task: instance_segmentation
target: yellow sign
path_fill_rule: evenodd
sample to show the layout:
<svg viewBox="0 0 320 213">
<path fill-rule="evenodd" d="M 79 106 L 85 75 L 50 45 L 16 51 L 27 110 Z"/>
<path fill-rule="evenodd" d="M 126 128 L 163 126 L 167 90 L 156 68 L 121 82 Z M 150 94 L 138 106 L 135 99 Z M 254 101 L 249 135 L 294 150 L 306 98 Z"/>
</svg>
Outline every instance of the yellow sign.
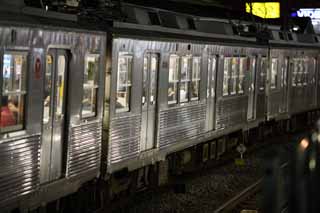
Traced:
<svg viewBox="0 0 320 213">
<path fill-rule="evenodd" d="M 47 64 L 52 64 L 52 57 L 49 55 L 47 55 Z"/>
<path fill-rule="evenodd" d="M 280 3 L 278 2 L 254 2 L 252 3 L 246 3 L 246 12 L 250 14 L 252 10 L 252 14 L 258 16 L 262 18 L 280 18 Z"/>
</svg>

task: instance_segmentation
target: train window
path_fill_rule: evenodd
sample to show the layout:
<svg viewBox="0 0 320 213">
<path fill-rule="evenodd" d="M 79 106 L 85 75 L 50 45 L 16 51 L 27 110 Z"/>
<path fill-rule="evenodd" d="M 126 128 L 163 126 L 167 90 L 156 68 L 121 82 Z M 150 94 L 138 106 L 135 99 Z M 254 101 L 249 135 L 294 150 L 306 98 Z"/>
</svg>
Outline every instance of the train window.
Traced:
<svg viewBox="0 0 320 213">
<path fill-rule="evenodd" d="M 229 72 L 231 61 L 232 58 L 228 57 L 227 56 L 224 60 L 224 69 L 223 86 L 223 96 L 227 96 L 229 93 L 229 84 L 230 72 Z"/>
<path fill-rule="evenodd" d="M 150 92 L 149 96 L 150 98 L 150 102 L 155 103 L 157 95 L 156 93 L 157 91 L 157 76 L 158 72 L 159 56 L 158 54 L 154 54 L 151 56 L 150 75 Z"/>
<path fill-rule="evenodd" d="M 177 103 L 178 86 L 179 78 L 178 79 L 179 73 L 179 66 L 180 60 L 179 56 L 175 55 L 171 55 L 169 61 L 169 75 L 168 94 L 168 104 L 173 104 Z"/>
<path fill-rule="evenodd" d="M 243 94 L 244 92 L 244 83 L 245 73 L 248 69 L 248 58 L 244 57 L 241 57 L 240 60 L 239 74 L 238 87 L 238 92 L 239 94 Z"/>
<path fill-rule="evenodd" d="M 23 128 L 24 116 L 25 106 L 24 102 L 26 93 L 26 82 L 27 58 L 26 54 L 20 53 L 5 53 L 3 59 L 2 88 L 1 108 L 0 123 L 1 131 L 5 132 L 18 130 Z"/>
<path fill-rule="evenodd" d="M 191 69 L 191 64 L 192 60 L 191 56 L 183 56 L 182 59 L 181 67 L 180 80 L 180 101 L 181 103 L 188 102 L 189 92 L 190 73 Z"/>
<path fill-rule="evenodd" d="M 259 90 L 262 91 L 265 89 L 266 80 L 266 76 L 267 68 L 268 61 L 266 57 L 262 57 L 261 60 L 261 64 L 260 77 Z"/>
<path fill-rule="evenodd" d="M 304 64 L 302 59 L 298 59 L 298 65 L 297 76 L 296 80 L 297 86 L 301 86 L 302 84 L 302 76 L 304 72 Z"/>
<path fill-rule="evenodd" d="M 99 59 L 99 55 L 87 55 L 85 58 L 85 66 L 84 75 L 83 88 L 82 109 L 82 117 L 84 118 L 91 117 L 96 115 L 97 100 L 98 82 Z"/>
<path fill-rule="evenodd" d="M 64 88 L 65 76 L 66 63 L 66 59 L 64 55 L 59 55 L 58 60 L 58 71 L 57 76 L 58 74 L 58 80 L 56 86 L 56 90 L 58 95 L 56 97 L 56 115 L 59 119 L 62 116 L 63 112 L 64 96 L 64 91 L 63 93 Z"/>
<path fill-rule="evenodd" d="M 297 76 L 299 67 L 298 66 L 298 59 L 293 59 L 293 65 L 292 80 L 292 86 L 295 87 L 296 87 L 297 83 Z"/>
<path fill-rule="evenodd" d="M 230 85 L 229 92 L 230 90 L 230 95 L 232 95 L 236 94 L 237 86 L 238 71 L 239 65 L 239 61 L 237 57 L 233 57 L 232 60 L 231 68 L 230 79 Z"/>
<path fill-rule="evenodd" d="M 276 58 L 272 58 L 271 69 L 271 74 L 270 85 L 271 89 L 275 89 L 277 88 L 278 72 L 278 59 Z"/>
<path fill-rule="evenodd" d="M 302 80 L 302 84 L 303 86 L 307 86 L 308 82 L 308 70 L 309 72 L 308 68 L 309 62 L 308 58 L 304 58 L 303 60 L 302 58 L 303 64 L 304 69 L 303 67 Z"/>
<path fill-rule="evenodd" d="M 217 59 L 214 55 L 213 57 L 209 57 L 208 62 L 208 73 L 207 90 L 207 97 L 211 97 L 210 96 L 214 97 L 214 92 L 215 88 L 214 87 L 216 71 L 216 63 Z M 211 71 L 211 77 L 210 74 L 210 69 Z"/>
<path fill-rule="evenodd" d="M 44 102 L 43 119 L 43 123 L 46 124 L 48 123 L 50 119 L 51 110 L 51 104 L 52 86 L 52 80 L 53 58 L 51 55 L 47 55 L 46 65 L 45 80 L 45 85 L 44 89 L 45 93 L 44 95 L 44 99 L 43 104 Z"/>
<path fill-rule="evenodd" d="M 192 75 L 191 92 L 191 100 L 199 100 L 200 81 L 201 77 L 200 75 L 201 71 L 201 58 L 199 57 L 195 57 L 193 58 L 192 67 Z"/>
<path fill-rule="evenodd" d="M 288 67 L 289 62 L 289 58 L 287 57 L 285 57 L 283 67 L 282 65 L 281 72 L 281 79 L 280 84 L 281 88 L 285 87 L 287 83 Z"/>
<path fill-rule="evenodd" d="M 119 53 L 118 63 L 117 78 L 117 87 L 116 108 L 116 112 L 126 112 L 130 111 L 130 105 L 131 89 L 132 85 L 131 80 L 132 76 L 132 72 L 133 56 L 127 53 L 122 52 L 124 53 Z"/>
<path fill-rule="evenodd" d="M 317 59 L 316 58 L 312 58 L 311 61 L 311 66 L 310 71 L 311 77 L 310 75 L 311 79 L 310 84 L 315 84 L 316 80 L 315 82 L 315 76 L 317 72 L 316 73 L 316 69 Z"/>
</svg>

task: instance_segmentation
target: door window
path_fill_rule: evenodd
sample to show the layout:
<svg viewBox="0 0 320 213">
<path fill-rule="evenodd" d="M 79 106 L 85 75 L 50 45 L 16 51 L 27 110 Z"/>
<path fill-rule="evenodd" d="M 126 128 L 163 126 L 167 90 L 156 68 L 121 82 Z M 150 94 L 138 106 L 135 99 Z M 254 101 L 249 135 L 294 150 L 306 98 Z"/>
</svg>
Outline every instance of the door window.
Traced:
<svg viewBox="0 0 320 213">
<path fill-rule="evenodd" d="M 26 93 L 26 76 L 27 62 L 27 58 L 26 54 L 22 53 L 5 53 L 3 58 L 2 87 L 1 108 L 0 123 L 1 131 L 4 132 L 18 130 L 23 128 L 24 118 L 25 104 L 24 104 Z"/>
<path fill-rule="evenodd" d="M 230 74 L 230 70 L 229 72 L 230 68 L 231 60 L 233 58 L 227 57 L 224 60 L 224 71 L 223 75 L 224 73 L 223 82 L 223 96 L 225 96 L 229 95 L 229 90 Z"/>
<path fill-rule="evenodd" d="M 52 80 L 53 62 L 53 58 L 51 55 L 47 55 L 46 66 L 45 78 L 44 93 L 43 108 L 44 106 L 43 113 L 43 124 L 45 124 L 49 123 L 51 114 L 51 103 L 52 97 L 51 99 L 52 93 Z"/>
<path fill-rule="evenodd" d="M 239 74 L 238 89 L 238 94 L 243 94 L 244 92 L 244 83 L 245 73 L 248 69 L 248 59 L 245 57 L 241 57 L 240 60 Z"/>
<path fill-rule="evenodd" d="M 155 104 L 156 100 L 157 84 L 157 80 L 158 62 L 158 55 L 153 54 L 151 57 L 150 78 L 150 96 L 149 94 L 150 99 L 151 100 L 149 100 L 151 104 Z"/>
<path fill-rule="evenodd" d="M 99 60 L 99 56 L 97 55 L 87 55 L 85 59 L 85 64 L 84 77 L 83 88 L 82 109 L 82 116 L 83 118 L 92 117 L 96 115 L 97 100 L 98 82 Z"/>
<path fill-rule="evenodd" d="M 121 53 L 119 54 L 118 63 L 117 87 L 116 108 L 116 112 L 126 112 L 130 111 L 130 106 L 131 92 L 132 82 L 131 84 L 132 74 L 133 56 L 127 53 Z"/>
<path fill-rule="evenodd" d="M 61 118 L 62 114 L 63 116 L 64 97 L 65 77 L 66 59 L 64 55 L 59 55 L 58 58 L 58 69 L 56 85 L 56 118 Z"/>
<path fill-rule="evenodd" d="M 210 92 L 212 97 L 214 96 L 214 88 L 212 84 L 215 80 L 216 66 L 216 57 L 213 57 L 208 59 L 208 71 L 211 70 L 211 76 L 209 71 L 208 73 L 207 90 L 207 97 L 210 97 Z"/>
<path fill-rule="evenodd" d="M 277 89 L 277 85 L 278 73 L 278 59 L 276 58 L 272 58 L 271 69 L 271 74 L 270 85 L 271 89 Z"/>
</svg>

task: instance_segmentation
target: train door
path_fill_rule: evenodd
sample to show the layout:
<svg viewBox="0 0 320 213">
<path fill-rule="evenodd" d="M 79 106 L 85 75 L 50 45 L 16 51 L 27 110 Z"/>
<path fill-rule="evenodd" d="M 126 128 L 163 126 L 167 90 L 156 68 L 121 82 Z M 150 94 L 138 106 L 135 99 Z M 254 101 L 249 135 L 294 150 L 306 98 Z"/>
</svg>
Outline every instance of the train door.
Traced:
<svg viewBox="0 0 320 213">
<path fill-rule="evenodd" d="M 146 151 L 155 148 L 156 144 L 157 134 L 156 130 L 157 130 L 157 110 L 158 105 L 157 100 L 158 90 L 157 92 L 158 84 L 159 57 L 159 54 L 153 53 L 146 53 L 144 57 L 143 66 L 143 83 L 142 106 L 142 119 L 141 138 L 141 142 L 140 151 Z"/>
<path fill-rule="evenodd" d="M 310 58 L 309 67 L 309 74 L 310 75 L 305 77 L 307 78 L 306 81 L 307 85 L 310 89 L 309 88 L 310 99 L 308 99 L 312 102 L 310 104 L 312 108 L 316 106 L 317 102 L 316 104 L 316 74 L 317 62 L 316 58 Z M 305 74 L 308 75 L 308 73 Z M 309 77 L 309 80 L 308 78 Z"/>
<path fill-rule="evenodd" d="M 249 73 L 248 84 L 249 82 L 248 89 L 248 107 L 247 116 L 247 120 L 254 120 L 256 117 L 256 112 L 255 108 L 256 104 L 256 66 L 256 57 L 252 58 L 251 57 L 251 61 L 249 69 Z M 242 66 L 246 66 L 247 65 L 239 64 Z"/>
<path fill-rule="evenodd" d="M 285 57 L 282 68 L 281 69 L 281 78 L 280 87 L 281 87 L 283 92 L 282 97 L 281 103 L 280 110 L 281 113 L 285 113 L 288 112 L 288 76 L 289 62 L 289 58 L 287 57 Z"/>
<path fill-rule="evenodd" d="M 61 178 L 63 173 L 64 141 L 66 137 L 65 132 L 66 104 L 68 61 L 68 53 L 66 50 L 58 49 L 50 49 L 47 55 L 45 78 L 44 91 L 45 92 L 43 102 L 43 122 L 42 143 L 46 148 L 42 155 L 46 155 L 46 159 L 48 168 L 48 173 L 42 178 L 42 182 L 52 181 Z"/>
<path fill-rule="evenodd" d="M 208 69 L 207 88 L 207 116 L 208 114 L 207 121 L 207 131 L 211 131 L 215 129 L 215 116 L 216 92 L 215 94 L 216 88 L 216 74 L 217 60 L 216 56 L 210 56 L 208 60 Z"/>
</svg>

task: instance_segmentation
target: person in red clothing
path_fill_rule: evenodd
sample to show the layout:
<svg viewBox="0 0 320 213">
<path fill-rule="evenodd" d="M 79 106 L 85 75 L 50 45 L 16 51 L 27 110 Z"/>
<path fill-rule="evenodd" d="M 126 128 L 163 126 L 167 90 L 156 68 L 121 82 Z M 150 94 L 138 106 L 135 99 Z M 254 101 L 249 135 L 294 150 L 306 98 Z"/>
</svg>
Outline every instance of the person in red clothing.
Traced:
<svg viewBox="0 0 320 213">
<path fill-rule="evenodd" d="M 1 100 L 2 100 L 1 103 L 2 107 L 1 108 L 0 127 L 6 127 L 10 126 L 15 125 L 15 120 L 13 112 L 9 109 L 8 102 L 8 97 L 4 96 L 3 96 Z"/>
</svg>

